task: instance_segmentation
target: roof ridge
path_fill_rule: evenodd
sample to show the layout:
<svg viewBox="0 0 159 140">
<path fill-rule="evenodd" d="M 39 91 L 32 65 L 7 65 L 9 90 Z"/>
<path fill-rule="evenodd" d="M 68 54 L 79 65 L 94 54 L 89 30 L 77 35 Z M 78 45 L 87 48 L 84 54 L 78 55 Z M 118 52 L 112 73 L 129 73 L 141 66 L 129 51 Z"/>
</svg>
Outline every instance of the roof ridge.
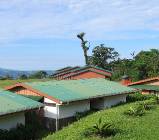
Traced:
<svg viewBox="0 0 159 140">
<path fill-rule="evenodd" d="M 81 66 L 83 67 L 77 66 L 70 68 L 71 69 L 65 72 L 62 72 L 61 74 L 61 72 L 53 74 L 54 77 L 56 77 L 67 74 L 73 72 L 79 71 L 86 68 L 93 68 L 97 69 L 102 70 L 104 71 L 112 74 L 112 71 L 107 70 L 97 66 L 89 65 L 85 65 L 87 66 Z"/>
<path fill-rule="evenodd" d="M 153 77 L 141 80 L 134 82 L 133 82 L 127 85 L 129 86 L 138 84 L 146 82 L 153 80 L 159 80 L 159 76 L 155 76 L 157 77 Z"/>
<path fill-rule="evenodd" d="M 64 79 L 70 77 L 70 76 L 74 76 L 80 74 L 80 73 L 89 71 L 93 72 L 104 75 L 105 76 L 111 76 L 109 74 L 101 73 L 103 72 L 98 72 L 95 70 L 89 69 L 85 69 L 87 70 L 84 70 L 74 73 L 71 74 L 63 77 Z"/>
<path fill-rule="evenodd" d="M 59 72 L 52 74 L 53 77 L 62 76 L 60 75 L 66 74 L 73 71 L 75 69 L 79 69 L 81 67 L 78 66 L 74 66 L 76 67 L 71 67 L 71 68 L 66 70 L 66 71 Z"/>
<path fill-rule="evenodd" d="M 107 72 L 112 73 L 112 71 L 108 70 L 105 69 L 98 66 L 90 65 L 88 65 L 88 67 L 92 67 L 95 68 L 100 69 Z M 87 67 L 87 66 L 86 65 L 86 67 Z"/>
</svg>

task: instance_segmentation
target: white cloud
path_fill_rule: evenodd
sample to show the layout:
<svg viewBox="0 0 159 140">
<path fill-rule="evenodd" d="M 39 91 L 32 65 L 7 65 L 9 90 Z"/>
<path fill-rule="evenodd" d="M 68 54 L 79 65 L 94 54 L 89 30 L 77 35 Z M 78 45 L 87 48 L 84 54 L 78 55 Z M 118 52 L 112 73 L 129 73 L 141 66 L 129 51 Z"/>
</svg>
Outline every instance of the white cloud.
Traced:
<svg viewBox="0 0 159 140">
<path fill-rule="evenodd" d="M 115 39 L 148 38 L 153 38 L 159 37 L 159 35 L 152 33 L 148 35 L 143 35 L 142 30 L 154 31 L 158 31 L 159 27 L 159 9 L 158 0 L 144 1 L 146 0 L 81 0 L 23 0 L 1 0 L 0 3 L 0 43 L 18 40 L 22 38 L 43 38 L 41 37 L 50 38 L 67 38 L 71 39 L 77 33 L 81 31 L 87 32 L 88 36 L 94 39 Z M 134 32 L 142 32 L 138 36 L 131 35 L 131 31 Z M 120 33 L 120 36 L 116 36 Z"/>
</svg>

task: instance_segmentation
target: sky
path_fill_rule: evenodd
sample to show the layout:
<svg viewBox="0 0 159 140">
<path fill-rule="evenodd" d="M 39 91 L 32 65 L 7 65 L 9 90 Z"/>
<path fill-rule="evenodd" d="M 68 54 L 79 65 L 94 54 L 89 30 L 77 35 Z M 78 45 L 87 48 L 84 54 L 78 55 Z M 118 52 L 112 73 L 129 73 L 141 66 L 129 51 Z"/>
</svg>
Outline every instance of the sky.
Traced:
<svg viewBox="0 0 159 140">
<path fill-rule="evenodd" d="M 84 65 L 84 59 L 82 50 L 80 46 L 80 40 L 75 36 L 82 31 L 86 33 L 86 38 L 90 43 L 91 47 L 89 51 L 89 55 L 91 54 L 91 50 L 96 46 L 104 43 L 106 46 L 115 48 L 115 50 L 119 52 L 121 58 L 129 58 L 131 53 L 135 50 L 135 54 L 142 50 L 148 50 L 152 48 L 159 49 L 159 0 L 28 0 L 0 0 L 0 67 L 5 68 L 21 70 L 54 70 L 62 67 L 69 66 Z"/>
</svg>

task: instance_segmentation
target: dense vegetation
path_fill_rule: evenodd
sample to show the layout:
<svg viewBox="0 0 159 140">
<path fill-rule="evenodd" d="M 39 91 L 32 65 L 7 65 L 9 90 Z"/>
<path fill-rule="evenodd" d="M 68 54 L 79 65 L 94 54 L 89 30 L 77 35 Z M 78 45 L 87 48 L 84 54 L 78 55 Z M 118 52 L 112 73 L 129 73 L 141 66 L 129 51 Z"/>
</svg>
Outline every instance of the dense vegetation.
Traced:
<svg viewBox="0 0 159 140">
<path fill-rule="evenodd" d="M 132 79 L 136 81 L 137 80 L 145 79 L 145 78 L 157 76 L 159 75 L 159 50 L 155 49 L 152 49 L 148 51 L 143 51 L 139 52 L 136 56 L 135 54 L 132 59 L 119 59 L 110 63 L 110 66 L 111 68 L 114 72 L 113 79 L 119 79 L 122 75 L 126 74 L 130 76 L 131 76 Z"/>
<path fill-rule="evenodd" d="M 136 54 L 132 54 L 132 59 L 125 59 L 127 58 L 122 59 L 119 57 L 118 56 L 118 52 L 115 51 L 114 48 L 109 48 L 102 45 L 98 46 L 93 49 L 93 53 L 90 60 L 90 64 L 99 66 L 106 69 L 113 71 L 113 75 L 112 80 L 120 80 L 120 79 L 123 75 L 127 75 L 131 77 L 133 81 L 135 81 L 148 78 L 149 77 L 159 76 L 159 50 L 155 49 L 152 49 L 148 51 L 142 51 L 135 55 Z"/>
<path fill-rule="evenodd" d="M 115 107 L 108 109 L 96 112 L 96 113 L 86 116 L 88 117 L 83 118 L 58 132 L 48 136 L 48 137 L 44 138 L 44 140 L 50 140 L 54 139 L 59 140 L 65 139 L 66 140 L 105 140 L 103 139 L 112 140 L 126 140 L 130 139 L 135 140 L 151 140 L 158 139 L 159 135 L 158 131 L 159 127 L 159 105 L 157 104 L 157 100 L 153 97 L 148 100 L 140 101 L 138 101 L 134 103 L 129 103 Z M 142 112 L 145 112 L 141 115 L 127 114 L 124 113 L 130 110 L 130 108 L 135 108 L 139 106 L 142 107 Z M 140 113 L 141 109 L 137 109 L 134 113 Z M 87 130 L 90 130 L 91 127 L 93 129 L 93 133 L 89 131 Z M 111 135 L 102 135 L 106 133 Z M 101 117 L 103 123 L 101 123 Z M 143 99 L 139 98 L 141 99 L 135 99 L 138 100 Z M 150 105 L 152 106 L 154 107 L 150 107 Z M 94 135 L 89 135 L 92 134 Z"/>
<path fill-rule="evenodd" d="M 84 39 L 85 35 L 85 33 L 81 33 L 76 36 L 81 40 L 81 46 L 83 50 L 85 59 L 86 65 L 92 65 L 99 66 L 99 67 L 113 71 L 113 75 L 112 79 L 115 80 L 120 80 L 120 78 L 124 75 L 132 76 L 131 77 L 133 81 L 135 81 L 143 79 L 150 77 L 158 76 L 159 74 L 159 50 L 157 49 L 153 49 L 146 51 L 140 51 L 139 53 L 135 54 L 135 52 L 131 53 L 130 56 L 131 59 L 125 58 L 121 58 L 119 53 L 113 48 L 106 46 L 103 44 L 98 45 L 94 47 L 92 51 L 91 56 L 88 56 L 87 51 L 91 48 L 90 45 L 87 40 Z"/>
</svg>

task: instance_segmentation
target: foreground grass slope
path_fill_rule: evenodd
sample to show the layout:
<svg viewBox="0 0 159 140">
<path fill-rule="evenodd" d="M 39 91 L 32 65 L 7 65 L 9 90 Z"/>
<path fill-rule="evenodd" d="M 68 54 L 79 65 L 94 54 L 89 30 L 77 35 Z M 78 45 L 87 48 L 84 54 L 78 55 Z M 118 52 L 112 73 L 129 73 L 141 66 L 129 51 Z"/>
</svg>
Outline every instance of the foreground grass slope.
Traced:
<svg viewBox="0 0 159 140">
<path fill-rule="evenodd" d="M 155 140 L 159 139 L 159 108 L 158 104 L 157 107 L 147 112 L 142 116 L 140 117 L 136 117 L 124 115 L 124 111 L 135 105 L 135 103 L 130 103 L 132 104 L 127 104 L 116 107 L 109 109 L 97 112 L 82 119 L 77 122 L 74 123 L 60 131 L 43 139 L 44 140 L 105 140 L 103 139 L 110 140 Z M 95 137 L 85 137 L 83 134 L 86 129 L 92 126 L 97 122 L 100 117 L 106 122 L 109 122 L 113 124 L 116 129 L 118 129 L 118 133 L 114 136 L 109 137 L 105 138 Z"/>
</svg>

